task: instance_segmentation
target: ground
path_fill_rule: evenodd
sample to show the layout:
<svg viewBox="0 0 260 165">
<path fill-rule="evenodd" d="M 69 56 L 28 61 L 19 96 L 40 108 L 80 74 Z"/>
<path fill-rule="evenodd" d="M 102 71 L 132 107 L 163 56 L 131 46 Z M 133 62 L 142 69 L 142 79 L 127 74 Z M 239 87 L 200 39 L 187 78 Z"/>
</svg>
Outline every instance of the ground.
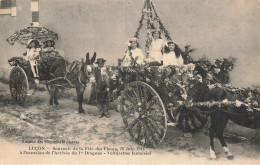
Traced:
<svg viewBox="0 0 260 165">
<path fill-rule="evenodd" d="M 140 146 L 134 142 L 127 132 L 124 132 L 124 125 L 120 113 L 115 110 L 117 104 L 115 100 L 110 106 L 110 118 L 98 118 L 98 112 L 95 106 L 84 104 L 85 114 L 80 114 L 76 113 L 77 109 L 77 104 L 74 89 L 68 90 L 59 98 L 60 107 L 57 109 L 49 109 L 48 102 L 48 91 L 37 91 L 34 95 L 29 97 L 25 104 L 21 105 L 15 103 L 12 99 L 9 93 L 8 84 L 0 83 L 0 144 L 5 147 L 5 155 L 2 150 L 0 153 L 0 162 L 4 163 L 7 159 L 12 162 L 17 158 L 22 159 L 18 162 L 26 162 L 27 157 L 23 157 L 19 156 L 19 150 L 26 150 L 30 144 L 23 143 L 23 140 L 62 140 L 77 141 L 81 144 L 65 144 L 62 146 L 72 146 L 113 147 L 117 148 L 124 147 L 131 147 L 136 148 Z M 87 157 L 80 159 L 84 162 L 85 159 L 92 160 L 97 163 L 98 159 L 103 162 L 126 163 L 146 163 L 150 161 L 152 163 L 190 163 L 205 162 L 214 164 L 222 162 L 227 163 L 239 163 L 243 162 L 247 163 L 260 162 L 259 156 L 260 150 L 260 145 L 251 141 L 245 140 L 237 140 L 227 139 L 230 150 L 234 156 L 234 160 L 228 160 L 222 148 L 217 140 L 215 140 L 217 160 L 210 160 L 209 149 L 209 140 L 206 129 L 194 134 L 192 138 L 185 138 L 180 128 L 168 126 L 166 136 L 162 143 L 155 148 L 148 148 L 144 150 L 151 153 L 151 155 L 145 156 L 133 156 L 129 157 L 125 156 L 114 156 L 106 157 L 108 159 L 103 159 L 104 157 Z M 65 162 L 68 163 L 75 163 L 77 157 L 68 160 L 64 159 L 59 159 L 59 163 Z M 8 153 L 10 151 L 9 146 L 19 148 L 17 149 L 12 149 L 11 157 Z M 48 160 L 52 162 L 58 161 L 50 159 L 40 161 L 44 163 Z"/>
</svg>

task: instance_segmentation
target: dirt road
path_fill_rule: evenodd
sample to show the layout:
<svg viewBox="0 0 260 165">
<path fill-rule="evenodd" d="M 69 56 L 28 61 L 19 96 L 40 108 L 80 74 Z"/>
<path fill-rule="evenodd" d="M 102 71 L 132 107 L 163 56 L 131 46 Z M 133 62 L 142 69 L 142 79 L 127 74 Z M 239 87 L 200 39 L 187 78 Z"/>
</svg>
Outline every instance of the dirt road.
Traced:
<svg viewBox="0 0 260 165">
<path fill-rule="evenodd" d="M 79 114 L 75 113 L 78 105 L 75 99 L 74 89 L 65 92 L 60 98 L 60 109 L 49 109 L 48 102 L 48 91 L 37 91 L 35 95 L 31 96 L 24 105 L 19 105 L 14 102 L 10 96 L 7 84 L 0 83 L 0 142 L 22 147 L 28 145 L 25 140 L 30 141 L 42 139 L 48 141 L 61 140 L 61 139 L 75 144 L 65 144 L 65 146 L 71 146 L 75 145 L 82 146 L 105 147 L 103 146 L 114 147 L 132 147 L 136 148 L 140 146 L 133 141 L 127 132 L 122 132 L 124 126 L 119 112 L 115 112 L 116 102 L 111 103 L 110 110 L 111 117 L 98 119 L 98 112 L 96 107 L 84 104 L 85 114 Z M 234 156 L 234 160 L 228 160 L 222 148 L 217 140 L 215 140 L 216 147 L 216 151 L 218 159 L 213 161 L 209 159 L 209 138 L 205 134 L 206 130 L 202 130 L 201 132 L 194 134 L 192 138 L 185 138 L 182 131 L 175 127 L 168 127 L 167 133 L 163 142 L 155 148 L 149 148 L 144 150 L 150 152 L 150 156 L 144 157 L 137 156 L 127 157 L 122 157 L 123 164 L 125 159 L 129 163 L 129 159 L 134 158 L 136 163 L 146 162 L 151 158 L 156 158 L 152 163 L 171 163 L 175 162 L 182 163 L 186 162 L 191 163 L 195 163 L 201 161 L 211 163 L 236 163 L 256 161 L 260 162 L 260 146 L 245 140 L 239 141 L 235 143 L 228 139 L 228 145 Z M 118 157 L 114 157 L 112 161 L 116 161 Z M 16 157 L 15 150 L 12 157 Z M 0 153 L 0 160 L 3 159 Z"/>
</svg>

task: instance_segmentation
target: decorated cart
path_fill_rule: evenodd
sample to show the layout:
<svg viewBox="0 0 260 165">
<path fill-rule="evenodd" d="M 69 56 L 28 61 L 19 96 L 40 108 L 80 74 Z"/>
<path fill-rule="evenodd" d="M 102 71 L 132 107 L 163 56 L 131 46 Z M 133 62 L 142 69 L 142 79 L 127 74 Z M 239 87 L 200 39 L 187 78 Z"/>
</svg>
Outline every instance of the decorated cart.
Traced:
<svg viewBox="0 0 260 165">
<path fill-rule="evenodd" d="M 11 95 L 16 102 L 23 103 L 26 99 L 26 97 L 32 95 L 36 92 L 37 86 L 31 68 L 30 63 L 22 56 L 18 57 L 13 57 L 8 60 L 9 64 L 13 67 L 10 73 L 10 77 L 9 86 Z M 39 79 L 40 83 L 46 84 L 46 82 L 50 80 L 55 78 L 56 74 L 65 68 L 58 68 L 58 66 L 66 66 L 59 63 L 64 63 L 66 62 L 60 54 L 59 52 L 54 49 L 53 51 L 40 52 L 40 53 L 36 60 L 37 62 L 37 66 L 39 74 Z M 26 46 L 27 41 L 33 39 L 37 40 L 42 43 L 47 40 L 54 40 L 58 39 L 58 34 L 44 27 L 30 26 L 17 31 L 8 38 L 7 37 L 7 41 L 12 45 L 16 42 Z"/>
<path fill-rule="evenodd" d="M 128 67 L 121 66 L 110 68 L 112 89 L 116 88 L 117 93 L 119 97 L 120 104 L 118 108 L 122 115 L 123 121 L 126 126 L 125 130 L 129 132 L 130 136 L 138 143 L 147 147 L 154 147 L 164 140 L 167 129 L 167 125 L 173 124 L 169 122 L 177 123 L 180 128 L 185 132 L 194 132 L 203 128 L 208 121 L 208 115 L 220 109 L 226 110 L 228 113 L 239 114 L 250 114 L 252 120 L 256 120 L 260 121 L 259 105 L 260 101 L 260 87 L 244 88 L 240 88 L 227 84 L 230 82 L 229 73 L 234 67 L 235 59 L 231 57 L 230 58 L 218 59 L 212 64 L 207 58 L 202 58 L 196 61 L 192 59 L 189 53 L 193 51 L 190 46 L 186 46 L 184 52 L 177 46 L 184 59 L 184 65 L 178 66 L 149 66 L 149 62 L 144 65 L 139 65 L 135 63 Z M 171 40 L 170 34 L 165 28 L 156 11 L 152 1 L 146 0 L 142 12 L 142 16 L 138 27 L 134 37 L 139 38 L 139 34 L 145 19 L 147 24 L 147 38 L 145 44 L 145 49 L 146 55 L 149 55 L 149 49 L 151 42 L 149 31 L 155 28 L 157 23 L 166 40 Z M 206 100 L 205 98 L 209 92 L 218 88 L 220 88 L 230 92 L 239 99 L 231 100 Z"/>
</svg>

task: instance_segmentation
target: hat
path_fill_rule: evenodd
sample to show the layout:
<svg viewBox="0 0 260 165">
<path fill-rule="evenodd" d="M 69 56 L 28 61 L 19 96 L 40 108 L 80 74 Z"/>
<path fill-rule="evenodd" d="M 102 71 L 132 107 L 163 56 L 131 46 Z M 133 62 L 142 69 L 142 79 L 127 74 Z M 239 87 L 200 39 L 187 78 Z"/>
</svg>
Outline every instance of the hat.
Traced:
<svg viewBox="0 0 260 165">
<path fill-rule="evenodd" d="M 54 47 L 55 45 L 55 43 L 53 39 L 48 39 L 44 41 L 43 40 L 42 45 L 47 46 L 47 42 L 50 41 L 51 43 L 51 47 Z"/>
<path fill-rule="evenodd" d="M 174 43 L 172 44 L 177 44 L 173 41 L 172 40 L 168 40 L 166 44 L 167 47 L 169 47 L 169 44 Z"/>
<path fill-rule="evenodd" d="M 29 39 L 26 44 L 26 47 L 29 48 L 29 44 L 30 46 L 31 42 L 34 42 L 35 43 L 35 47 L 38 48 L 40 47 L 40 42 L 36 39 Z"/>
<path fill-rule="evenodd" d="M 48 39 L 44 41 L 43 44 L 46 44 L 49 40 L 53 45 L 55 43 L 53 39 Z"/>
<path fill-rule="evenodd" d="M 156 28 L 155 29 L 151 29 L 152 34 L 153 33 L 156 32 L 161 32 L 160 29 Z"/>
<path fill-rule="evenodd" d="M 98 58 L 97 61 L 98 62 L 94 62 L 97 64 L 102 62 L 103 63 L 107 61 L 102 58 Z"/>
<path fill-rule="evenodd" d="M 133 37 L 129 39 L 129 42 L 135 42 L 133 41 L 138 42 L 138 38 L 134 37 Z"/>
<path fill-rule="evenodd" d="M 34 39 L 29 39 L 26 44 L 28 47 L 32 41 L 36 41 L 39 45 L 40 44 L 38 40 Z"/>
<path fill-rule="evenodd" d="M 138 42 L 138 38 L 134 37 L 133 37 L 129 39 L 126 44 L 129 46 L 131 45 L 131 42 Z"/>
</svg>

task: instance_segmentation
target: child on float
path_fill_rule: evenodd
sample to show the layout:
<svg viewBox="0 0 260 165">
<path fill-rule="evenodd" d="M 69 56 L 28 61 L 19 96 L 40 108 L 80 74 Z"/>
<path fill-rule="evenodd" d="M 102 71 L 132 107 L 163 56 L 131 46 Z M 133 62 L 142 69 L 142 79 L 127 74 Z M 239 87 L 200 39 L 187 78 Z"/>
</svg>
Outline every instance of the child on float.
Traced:
<svg viewBox="0 0 260 165">
<path fill-rule="evenodd" d="M 138 42 L 138 38 L 130 38 L 128 42 L 128 50 L 127 50 L 123 59 L 123 61 L 121 65 L 122 66 L 129 66 L 134 62 L 139 65 L 143 65 L 145 64 L 144 61 L 144 55 L 141 50 Z"/>
<path fill-rule="evenodd" d="M 163 66 L 176 65 L 182 65 L 184 64 L 183 59 L 179 51 L 176 51 L 176 44 L 172 41 L 168 41 L 164 48 L 163 61 Z"/>
<path fill-rule="evenodd" d="M 26 48 L 27 48 L 27 50 L 25 54 L 24 54 L 26 57 L 26 61 L 27 59 L 30 63 L 31 68 L 33 75 L 35 79 L 35 83 L 38 84 L 39 82 L 38 78 L 39 78 L 38 72 L 38 68 L 36 59 L 38 55 L 39 55 L 41 50 L 40 45 L 38 40 L 34 39 L 29 39 L 31 40 L 28 40 Z"/>
<path fill-rule="evenodd" d="M 152 65 L 161 65 L 162 61 L 163 61 L 163 57 L 162 57 L 164 49 L 165 42 L 162 38 L 161 35 L 161 31 L 159 29 L 155 29 L 151 31 L 152 35 L 152 39 L 151 44 L 149 49 L 149 53 L 148 60 L 151 66 Z"/>
</svg>

